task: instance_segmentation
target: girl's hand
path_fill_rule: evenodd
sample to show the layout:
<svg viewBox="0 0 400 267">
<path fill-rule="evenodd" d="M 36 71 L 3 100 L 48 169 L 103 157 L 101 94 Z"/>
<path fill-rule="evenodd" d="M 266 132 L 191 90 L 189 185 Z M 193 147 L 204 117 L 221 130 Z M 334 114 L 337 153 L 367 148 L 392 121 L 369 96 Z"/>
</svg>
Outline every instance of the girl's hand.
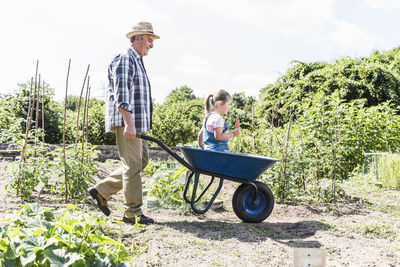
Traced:
<svg viewBox="0 0 400 267">
<path fill-rule="evenodd" d="M 233 130 L 234 136 L 239 136 L 241 133 L 241 128 L 236 128 Z"/>
</svg>

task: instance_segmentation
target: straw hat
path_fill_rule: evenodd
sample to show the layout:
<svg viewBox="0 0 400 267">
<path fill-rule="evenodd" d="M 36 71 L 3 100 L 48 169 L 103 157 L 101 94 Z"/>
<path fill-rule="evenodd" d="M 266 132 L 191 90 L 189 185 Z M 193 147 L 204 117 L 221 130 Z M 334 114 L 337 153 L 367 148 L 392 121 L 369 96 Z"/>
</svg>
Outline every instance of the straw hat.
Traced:
<svg viewBox="0 0 400 267">
<path fill-rule="evenodd" d="M 153 33 L 153 28 L 151 23 L 147 22 L 139 22 L 138 24 L 133 26 L 131 29 L 131 31 L 126 34 L 126 37 L 129 39 L 134 36 L 137 35 L 142 35 L 142 34 L 146 35 L 150 35 L 154 37 L 155 39 L 159 39 L 160 37 L 157 35 Z"/>
</svg>

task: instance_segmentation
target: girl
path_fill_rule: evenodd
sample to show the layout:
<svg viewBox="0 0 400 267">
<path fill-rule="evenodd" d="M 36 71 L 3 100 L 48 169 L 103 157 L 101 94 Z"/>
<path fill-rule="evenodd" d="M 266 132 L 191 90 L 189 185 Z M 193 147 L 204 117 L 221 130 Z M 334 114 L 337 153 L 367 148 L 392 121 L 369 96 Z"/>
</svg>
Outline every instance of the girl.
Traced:
<svg viewBox="0 0 400 267">
<path fill-rule="evenodd" d="M 205 103 L 205 117 L 202 128 L 198 136 L 198 142 L 200 147 L 206 149 L 218 151 L 228 151 L 228 139 L 238 136 L 241 132 L 240 128 L 236 128 L 232 131 L 226 132 L 229 128 L 229 124 L 222 119 L 221 114 L 227 114 L 228 111 L 232 102 L 232 98 L 229 93 L 224 90 L 220 90 L 214 95 L 210 95 L 206 98 Z"/>
</svg>

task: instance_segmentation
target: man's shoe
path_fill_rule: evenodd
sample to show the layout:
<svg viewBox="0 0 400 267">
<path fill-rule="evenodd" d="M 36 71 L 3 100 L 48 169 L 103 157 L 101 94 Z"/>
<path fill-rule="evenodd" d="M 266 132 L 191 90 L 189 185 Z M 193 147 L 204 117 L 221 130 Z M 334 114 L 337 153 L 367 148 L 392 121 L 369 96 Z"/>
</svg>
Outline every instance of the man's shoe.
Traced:
<svg viewBox="0 0 400 267">
<path fill-rule="evenodd" d="M 139 218 L 138 223 L 141 224 L 147 225 L 148 224 L 153 224 L 155 221 L 151 218 L 148 217 L 144 215 L 139 215 L 138 218 Z M 124 216 L 122 221 L 126 223 L 134 225 L 135 223 L 136 225 L 136 219 L 134 218 L 128 218 Z"/>
<path fill-rule="evenodd" d="M 97 205 L 100 210 L 107 216 L 111 215 L 110 214 L 110 211 L 108 207 L 107 206 L 107 201 L 96 189 L 92 187 L 91 189 L 90 187 L 88 191 L 92 198 L 97 201 Z"/>
</svg>

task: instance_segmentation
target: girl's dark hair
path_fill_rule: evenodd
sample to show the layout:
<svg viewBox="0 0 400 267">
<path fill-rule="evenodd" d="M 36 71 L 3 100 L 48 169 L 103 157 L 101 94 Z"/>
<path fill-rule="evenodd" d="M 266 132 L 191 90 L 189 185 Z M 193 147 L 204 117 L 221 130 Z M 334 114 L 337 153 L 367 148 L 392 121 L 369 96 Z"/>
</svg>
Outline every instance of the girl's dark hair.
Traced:
<svg viewBox="0 0 400 267">
<path fill-rule="evenodd" d="M 214 95 L 210 94 L 206 99 L 205 101 L 204 108 L 205 118 L 209 118 L 208 117 L 214 105 L 217 101 L 221 101 L 224 103 L 225 103 L 233 98 L 231 96 L 227 91 L 220 89 L 222 90 L 217 91 Z"/>
</svg>

